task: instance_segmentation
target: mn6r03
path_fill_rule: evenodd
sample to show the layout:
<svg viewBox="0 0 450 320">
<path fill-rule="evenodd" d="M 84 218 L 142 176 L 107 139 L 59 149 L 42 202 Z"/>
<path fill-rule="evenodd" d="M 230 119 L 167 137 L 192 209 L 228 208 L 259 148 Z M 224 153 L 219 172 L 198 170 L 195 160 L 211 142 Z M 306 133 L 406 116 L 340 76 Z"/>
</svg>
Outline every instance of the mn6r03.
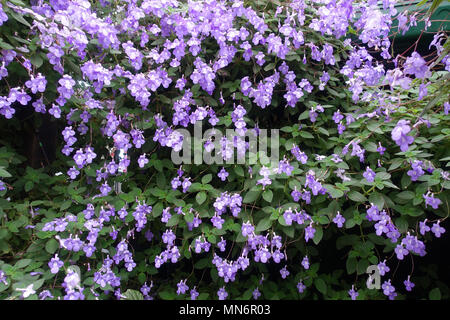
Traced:
<svg viewBox="0 0 450 320">
<path fill-rule="evenodd" d="M 236 305 L 232 304 L 230 305 L 224 305 L 223 308 L 223 314 L 226 315 L 267 315 L 271 314 L 270 305 Z"/>
</svg>

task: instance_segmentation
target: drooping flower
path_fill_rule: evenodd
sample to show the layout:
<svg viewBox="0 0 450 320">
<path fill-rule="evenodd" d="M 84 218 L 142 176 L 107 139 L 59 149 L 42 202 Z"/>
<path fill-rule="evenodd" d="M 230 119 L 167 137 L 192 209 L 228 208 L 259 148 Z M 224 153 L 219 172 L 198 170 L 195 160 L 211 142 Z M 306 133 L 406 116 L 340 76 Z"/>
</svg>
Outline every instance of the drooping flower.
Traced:
<svg viewBox="0 0 450 320">
<path fill-rule="evenodd" d="M 358 297 L 359 294 L 355 289 L 353 284 L 352 287 L 348 292 L 348 293 L 352 300 L 356 300 L 357 296 Z"/>
<path fill-rule="evenodd" d="M 393 140 L 395 141 L 397 145 L 399 145 L 402 152 L 404 152 L 408 150 L 409 145 L 413 143 L 414 139 L 412 136 L 408 136 L 407 134 L 411 131 L 411 129 L 409 125 L 409 121 L 405 120 L 399 120 L 396 126 L 392 131 L 391 135 Z"/>
</svg>

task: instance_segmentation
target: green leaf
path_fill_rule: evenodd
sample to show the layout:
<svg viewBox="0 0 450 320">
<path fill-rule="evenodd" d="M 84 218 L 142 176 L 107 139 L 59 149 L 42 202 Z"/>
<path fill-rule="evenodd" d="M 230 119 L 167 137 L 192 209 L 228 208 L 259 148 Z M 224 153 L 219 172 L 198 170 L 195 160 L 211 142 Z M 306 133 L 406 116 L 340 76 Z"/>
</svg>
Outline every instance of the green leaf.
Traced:
<svg viewBox="0 0 450 320">
<path fill-rule="evenodd" d="M 194 217 L 194 216 L 193 212 L 190 212 L 190 211 L 184 215 L 184 217 L 185 221 L 191 223 L 193 221 Z"/>
<path fill-rule="evenodd" d="M 315 228 L 316 231 L 313 238 L 313 242 L 317 245 L 321 240 L 323 236 L 323 230 L 321 226 L 319 226 Z"/>
<path fill-rule="evenodd" d="M 265 190 L 262 195 L 264 200 L 265 200 L 270 203 L 272 202 L 273 197 L 273 193 L 272 191 L 268 189 L 269 190 Z"/>
<path fill-rule="evenodd" d="M 310 133 L 306 131 L 301 131 L 300 130 L 299 135 L 302 137 L 306 139 L 314 139 L 314 136 Z"/>
<path fill-rule="evenodd" d="M 196 198 L 196 202 L 200 205 L 205 202 L 205 201 L 207 197 L 206 193 L 204 191 L 200 191 L 202 192 L 197 193 Z"/>
<path fill-rule="evenodd" d="M 404 161 L 404 159 L 400 158 L 394 158 L 389 168 L 388 167 L 388 171 L 391 171 L 396 169 L 402 165 Z"/>
<path fill-rule="evenodd" d="M 59 242 L 54 239 L 50 239 L 50 240 L 46 242 L 45 249 L 48 253 L 52 254 L 55 253 L 59 246 Z"/>
<path fill-rule="evenodd" d="M 203 269 L 207 267 L 210 263 L 210 259 L 208 258 L 205 258 L 201 259 L 194 264 L 194 268 L 197 269 Z"/>
<path fill-rule="evenodd" d="M 10 11 L 10 14 L 14 19 L 28 27 L 31 28 L 31 25 L 26 21 L 22 15 L 22 14 L 17 13 L 14 11 Z"/>
<path fill-rule="evenodd" d="M 374 192 L 369 197 L 369 202 L 374 204 L 377 205 L 378 209 L 381 210 L 384 206 L 385 202 L 382 195 L 380 193 Z"/>
<path fill-rule="evenodd" d="M 30 62 L 37 68 L 41 67 L 43 63 L 43 60 L 39 54 L 34 54 L 34 55 L 30 57 Z"/>
<path fill-rule="evenodd" d="M 0 39 L 0 47 L 3 49 L 9 50 L 13 50 L 14 48 L 13 46 L 8 43 L 4 42 Z"/>
<path fill-rule="evenodd" d="M 324 295 L 326 294 L 327 290 L 327 286 L 324 280 L 320 278 L 316 278 L 318 279 L 315 279 L 314 284 L 317 290 L 323 294 Z"/>
<path fill-rule="evenodd" d="M 136 290 L 128 289 L 121 295 L 123 296 L 122 300 L 144 300 L 142 293 Z"/>
<path fill-rule="evenodd" d="M 369 265 L 369 261 L 365 259 L 362 259 L 358 261 L 357 266 L 357 274 L 360 275 L 365 273 Z"/>
<path fill-rule="evenodd" d="M 249 190 L 244 197 L 243 202 L 244 203 L 250 203 L 256 201 L 261 193 L 261 190 Z"/>
<path fill-rule="evenodd" d="M 236 166 L 235 168 L 234 166 L 234 171 L 236 174 L 237 175 L 243 177 L 244 175 L 244 171 L 242 167 L 240 166 Z"/>
<path fill-rule="evenodd" d="M 324 186 L 326 189 L 334 199 L 339 198 L 343 196 L 344 194 L 344 192 L 343 191 L 336 188 L 332 185 L 326 184 Z"/>
<path fill-rule="evenodd" d="M 436 288 L 432 289 L 429 293 L 429 299 L 432 300 L 441 300 L 441 293 L 439 288 Z"/>
<path fill-rule="evenodd" d="M 357 263 L 357 259 L 353 257 L 349 257 L 346 262 L 346 265 L 347 273 L 350 274 L 354 273 L 356 270 Z"/>
<path fill-rule="evenodd" d="M 267 64 L 264 68 L 264 71 L 268 71 L 274 69 L 276 65 L 275 63 L 271 63 Z"/>
<path fill-rule="evenodd" d="M 415 194 L 413 192 L 409 191 L 404 191 L 399 193 L 395 196 L 398 198 L 404 200 L 412 200 L 415 196 Z"/>
<path fill-rule="evenodd" d="M 212 174 L 208 174 L 204 176 L 203 176 L 201 180 L 202 184 L 209 184 L 207 183 L 211 182 L 212 178 Z"/>
<path fill-rule="evenodd" d="M 165 300 L 173 300 L 174 298 L 174 294 L 167 291 L 163 291 L 159 293 L 160 297 Z"/>
<path fill-rule="evenodd" d="M 71 200 L 68 200 L 64 201 L 61 205 L 60 210 L 63 211 L 67 209 L 71 206 L 72 202 Z"/>
<path fill-rule="evenodd" d="M 260 231 L 264 231 L 268 229 L 272 226 L 272 222 L 274 222 L 268 217 L 261 220 L 260 220 L 255 229 L 255 231 L 260 232 Z"/>
<path fill-rule="evenodd" d="M 357 191 L 352 191 L 348 193 L 348 196 L 352 201 L 357 202 L 366 202 L 368 199 L 364 195 Z"/>
<path fill-rule="evenodd" d="M 13 176 L 2 167 L 0 167 L 0 177 L 3 178 L 8 178 Z"/>
<path fill-rule="evenodd" d="M 0 240 L 6 237 L 7 235 L 8 237 L 9 232 L 6 228 L 0 228 Z"/>
<path fill-rule="evenodd" d="M 30 181 L 27 181 L 25 184 L 24 188 L 25 192 L 28 192 L 32 190 L 34 186 L 34 182 Z"/>
<path fill-rule="evenodd" d="M 14 267 L 20 269 L 24 268 L 29 265 L 32 261 L 31 259 L 22 259 L 20 260 L 16 263 Z"/>
</svg>

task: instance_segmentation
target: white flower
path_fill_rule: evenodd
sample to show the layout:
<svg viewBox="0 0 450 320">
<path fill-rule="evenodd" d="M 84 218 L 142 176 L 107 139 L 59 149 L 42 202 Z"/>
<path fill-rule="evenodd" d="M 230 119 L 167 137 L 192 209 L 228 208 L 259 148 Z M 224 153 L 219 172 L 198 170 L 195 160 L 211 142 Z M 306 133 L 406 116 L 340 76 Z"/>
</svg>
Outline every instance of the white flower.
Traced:
<svg viewBox="0 0 450 320">
<path fill-rule="evenodd" d="M 68 290 L 72 291 L 76 288 L 79 288 L 80 281 L 80 277 L 78 273 L 71 270 L 69 270 L 69 272 L 65 278 L 64 281 L 66 283 L 67 287 Z"/>
<path fill-rule="evenodd" d="M 23 291 L 23 298 L 26 298 L 33 294 L 37 293 L 35 292 L 37 291 L 33 290 L 33 284 L 31 284 L 26 287 L 27 288 L 16 288 L 16 291 Z"/>
</svg>

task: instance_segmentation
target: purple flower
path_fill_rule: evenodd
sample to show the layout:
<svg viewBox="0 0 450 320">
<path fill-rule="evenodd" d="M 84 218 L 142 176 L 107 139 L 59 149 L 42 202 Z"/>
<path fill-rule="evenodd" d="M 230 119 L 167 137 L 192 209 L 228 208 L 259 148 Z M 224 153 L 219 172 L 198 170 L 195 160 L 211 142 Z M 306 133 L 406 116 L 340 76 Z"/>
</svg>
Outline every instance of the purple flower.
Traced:
<svg viewBox="0 0 450 320">
<path fill-rule="evenodd" d="M 352 287 L 348 292 L 348 293 L 352 300 L 356 300 L 359 294 L 354 288 L 354 285 L 352 285 Z"/>
<path fill-rule="evenodd" d="M 229 174 L 224 168 L 223 166 L 222 168 L 218 174 L 218 177 L 223 181 L 225 181 Z"/>
<path fill-rule="evenodd" d="M 298 288 L 299 293 L 303 293 L 306 288 L 306 287 L 302 282 L 301 280 L 300 280 L 297 285 L 297 290 Z"/>
<path fill-rule="evenodd" d="M 48 113 L 54 117 L 55 118 L 59 119 L 61 116 L 61 111 L 60 107 L 54 104 L 52 104 L 52 106 L 48 111 Z"/>
<path fill-rule="evenodd" d="M 109 194 L 110 191 L 111 193 L 112 188 L 106 183 L 108 182 L 104 182 L 100 187 L 100 189 L 99 187 L 102 196 L 105 196 Z"/>
<path fill-rule="evenodd" d="M 398 261 L 399 260 L 403 260 L 404 256 L 408 254 L 410 252 L 405 248 L 404 248 L 402 244 L 398 244 L 395 249 L 395 252 L 397 256 Z"/>
<path fill-rule="evenodd" d="M 140 156 L 138 160 L 138 164 L 140 168 L 142 168 L 150 161 L 146 158 L 145 154 L 144 154 Z"/>
<path fill-rule="evenodd" d="M 39 299 L 42 300 L 46 300 L 44 299 L 49 298 L 53 299 L 54 297 L 49 290 L 43 290 L 39 295 Z"/>
<path fill-rule="evenodd" d="M 180 280 L 180 281 L 177 285 L 177 295 L 184 294 L 189 288 L 186 284 L 186 279 L 184 280 Z"/>
<path fill-rule="evenodd" d="M 31 79 L 25 82 L 25 86 L 29 88 L 30 88 L 32 93 L 35 94 L 38 92 L 44 92 L 46 88 L 47 81 L 44 76 L 43 76 L 39 73 L 35 79 L 32 75 L 31 78 Z"/>
<path fill-rule="evenodd" d="M 294 219 L 293 213 L 290 207 L 288 210 L 287 210 L 283 213 L 283 217 L 287 226 L 292 225 L 293 217 Z"/>
<path fill-rule="evenodd" d="M 143 286 L 140 289 L 140 290 L 144 296 L 147 296 L 151 290 L 151 289 L 153 285 L 153 284 L 152 282 L 150 286 L 147 285 L 147 282 L 145 282 Z"/>
<path fill-rule="evenodd" d="M 171 184 L 173 190 L 174 188 L 174 190 L 178 188 L 178 187 L 182 185 L 182 181 L 181 183 L 179 176 L 176 176 L 176 177 L 172 179 Z"/>
<path fill-rule="evenodd" d="M 136 70 L 140 70 L 142 66 L 142 62 L 143 54 L 138 50 L 133 47 L 133 43 L 130 41 L 126 41 L 128 42 L 121 44 L 124 49 L 129 59 L 131 64 Z"/>
<path fill-rule="evenodd" d="M 216 227 L 218 229 L 222 229 L 222 226 L 225 221 L 224 219 L 217 215 L 217 212 L 211 219 L 211 221 L 214 227 Z"/>
<path fill-rule="evenodd" d="M 430 72 L 426 62 L 417 52 L 413 52 L 410 57 L 407 58 L 405 63 L 404 66 L 404 71 L 403 69 L 404 74 L 414 74 L 416 78 L 423 79 L 424 79 L 431 76 L 431 72 Z"/>
<path fill-rule="evenodd" d="M 287 266 L 283 266 L 285 267 L 281 269 L 280 272 L 282 278 L 284 279 L 291 273 L 287 270 Z"/>
<path fill-rule="evenodd" d="M 54 274 L 58 273 L 60 268 L 62 267 L 64 263 L 59 259 L 58 254 L 55 254 L 55 255 L 50 261 L 48 264 L 49 268 L 50 268 L 50 272 Z"/>
<path fill-rule="evenodd" d="M 386 151 L 386 148 L 381 145 L 381 142 L 379 142 L 379 147 L 377 148 L 377 152 L 379 152 L 381 156 L 382 155 L 384 154 L 384 151 Z"/>
<path fill-rule="evenodd" d="M 228 294 L 225 289 L 224 287 L 223 287 L 219 289 L 217 293 L 219 298 L 219 300 L 225 300 L 227 298 Z"/>
<path fill-rule="evenodd" d="M 80 172 L 74 167 L 73 167 L 69 169 L 67 173 L 72 180 L 76 178 Z"/>
<path fill-rule="evenodd" d="M 0 26 L 4 24 L 3 23 L 7 21 L 8 20 L 8 16 L 6 14 L 3 10 L 3 8 L 4 7 L 0 6 Z"/>
<path fill-rule="evenodd" d="M 172 230 L 168 229 L 167 229 L 162 236 L 163 243 L 165 243 L 169 246 L 173 245 L 176 238 L 176 237 Z"/>
<path fill-rule="evenodd" d="M 301 151 L 297 145 L 294 145 L 292 149 L 291 148 L 291 153 L 296 157 L 297 161 L 301 162 L 302 164 L 306 164 L 306 163 L 308 159 L 307 155 L 303 152 Z"/>
<path fill-rule="evenodd" d="M 346 219 L 341 215 L 339 211 L 338 211 L 336 216 L 333 220 L 334 224 L 335 222 L 339 228 L 343 227 L 344 222 L 345 224 Z"/>
<path fill-rule="evenodd" d="M 291 195 L 294 201 L 298 202 L 299 201 L 302 194 L 300 191 L 299 192 L 295 186 L 294 189 L 291 193 Z"/>
<path fill-rule="evenodd" d="M 337 125 L 344 117 L 340 112 L 340 110 L 335 111 L 332 118 Z"/>
<path fill-rule="evenodd" d="M 380 275 L 383 276 L 388 272 L 390 271 L 390 269 L 386 264 L 386 260 L 383 260 L 385 261 L 379 263 L 377 266 Z"/>
<path fill-rule="evenodd" d="M 162 213 L 161 222 L 166 223 L 167 223 L 172 216 L 170 212 L 170 207 L 168 207 L 164 209 Z"/>
<path fill-rule="evenodd" d="M 431 230 L 437 238 L 440 238 L 441 234 L 445 233 L 445 228 L 444 228 L 439 225 L 440 221 L 439 220 L 436 224 L 435 222 L 431 228 Z"/>
<path fill-rule="evenodd" d="M 427 97 L 428 92 L 427 88 L 430 83 L 422 83 L 419 88 L 419 94 L 418 101 L 422 100 L 426 95 Z"/>
<path fill-rule="evenodd" d="M 410 281 L 410 276 L 408 276 L 407 280 L 406 280 L 403 282 L 407 291 L 412 291 L 412 289 L 415 285 L 414 283 Z"/>
<path fill-rule="evenodd" d="M 264 57 L 265 57 L 264 53 L 260 52 L 256 55 L 255 54 L 256 61 L 257 59 L 256 63 L 261 66 L 265 63 Z"/>
<path fill-rule="evenodd" d="M 314 238 L 314 236 L 316 231 L 313 227 L 311 222 L 309 226 L 305 228 L 305 241 L 308 242 L 308 240 Z"/>
<path fill-rule="evenodd" d="M 309 260 L 307 256 L 305 256 L 302 261 L 301 264 L 306 270 L 308 270 L 310 266 Z"/>
<path fill-rule="evenodd" d="M 395 292 L 395 288 L 391 285 L 391 280 L 387 280 L 389 281 L 385 281 L 382 286 L 383 292 L 386 296 L 390 296 L 391 294 Z"/>
<path fill-rule="evenodd" d="M 57 89 L 57 90 L 60 94 L 61 97 L 66 99 L 70 99 L 74 92 L 74 90 L 72 89 L 75 84 L 75 82 L 70 75 L 65 75 L 57 82 L 61 85 Z"/>
<path fill-rule="evenodd" d="M 248 222 L 242 224 L 241 230 L 242 234 L 244 237 L 248 237 L 248 236 L 253 234 L 254 230 L 254 228 L 251 224 L 250 221 L 246 221 Z"/>
<path fill-rule="evenodd" d="M 411 165 L 411 170 L 410 170 L 406 173 L 411 177 L 411 181 L 417 181 L 418 178 L 424 174 L 422 167 L 423 162 L 418 160 L 414 160 L 414 161 Z"/>
<path fill-rule="evenodd" d="M 407 135 L 411 130 L 410 126 L 409 125 L 409 121 L 404 120 L 400 120 L 392 131 L 391 135 L 393 140 L 395 141 L 397 145 L 399 145 L 402 152 L 404 152 L 408 150 L 408 146 L 413 143 L 414 139 L 412 136 L 407 136 Z"/>
<path fill-rule="evenodd" d="M 438 209 L 438 206 L 443 202 L 438 198 L 434 198 L 434 194 L 430 192 L 427 192 L 429 193 L 423 195 L 423 197 L 425 200 L 425 208 L 428 205 L 432 206 L 433 209 Z"/>
<path fill-rule="evenodd" d="M 191 300 L 196 300 L 196 299 L 199 295 L 198 290 L 197 292 L 196 287 L 194 287 L 194 288 L 190 290 L 190 291 Z"/>
<path fill-rule="evenodd" d="M 267 248 L 268 247 L 261 247 L 260 249 L 255 252 L 255 256 L 254 259 L 256 262 L 267 263 L 270 258 L 271 258 L 271 254 Z"/>
<path fill-rule="evenodd" d="M 290 165 L 288 160 L 286 159 L 285 159 L 281 161 L 280 160 L 279 165 L 277 170 L 278 174 L 280 174 L 284 172 L 287 176 L 289 176 L 291 175 L 294 168 L 294 167 Z"/>
<path fill-rule="evenodd" d="M 366 170 L 363 174 L 363 176 L 367 181 L 371 183 L 374 182 L 375 177 L 376 175 L 374 171 L 369 167 L 367 165 Z"/>
<path fill-rule="evenodd" d="M 182 183 L 183 193 L 186 193 L 192 183 L 191 184 L 190 178 L 185 178 Z"/>
<path fill-rule="evenodd" d="M 283 253 L 279 250 L 278 249 L 274 251 L 272 255 L 273 261 L 276 263 L 280 263 L 281 260 L 285 258 L 284 253 Z"/>
<path fill-rule="evenodd" d="M 220 251 L 223 252 L 226 250 L 226 240 L 221 237 L 221 241 L 217 243 L 217 245 Z"/>
<path fill-rule="evenodd" d="M 252 294 L 254 299 L 257 300 L 261 295 L 261 294 L 258 288 L 255 288 L 255 289 Z"/>
</svg>

